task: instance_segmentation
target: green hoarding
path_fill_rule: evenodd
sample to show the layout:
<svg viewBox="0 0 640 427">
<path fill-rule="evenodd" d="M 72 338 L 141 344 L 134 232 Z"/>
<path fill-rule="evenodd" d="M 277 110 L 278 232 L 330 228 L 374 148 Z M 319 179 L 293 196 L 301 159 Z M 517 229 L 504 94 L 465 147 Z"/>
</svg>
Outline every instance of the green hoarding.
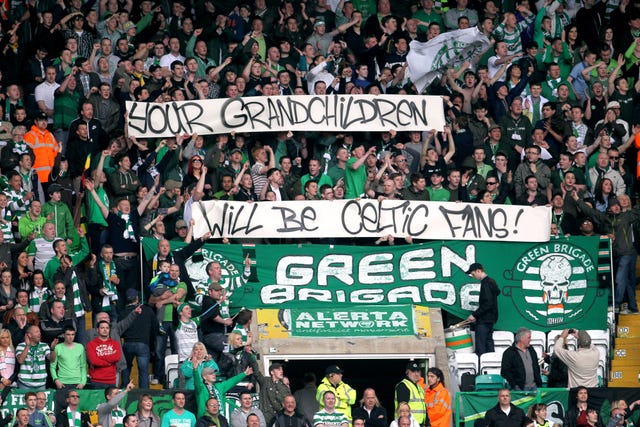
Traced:
<svg viewBox="0 0 640 427">
<path fill-rule="evenodd" d="M 390 305 L 383 308 L 355 307 L 350 310 L 328 308 L 324 309 L 291 309 L 291 337 L 343 337 L 347 336 L 354 337 L 382 337 L 407 336 L 415 334 L 412 305 Z"/>
<path fill-rule="evenodd" d="M 580 329 L 604 329 L 606 322 L 608 288 L 598 286 L 598 252 L 600 241 L 599 237 L 570 237 L 539 244 L 502 242 L 442 241 L 411 245 L 383 247 L 306 245 L 205 245 L 199 254 L 185 263 L 194 287 L 207 287 L 206 263 L 215 260 L 221 262 L 226 287 L 230 290 L 231 309 L 248 308 L 270 308 L 302 310 L 391 305 L 421 305 L 441 308 L 464 318 L 477 307 L 479 283 L 464 273 L 472 262 L 481 262 L 490 276 L 496 280 L 500 288 L 498 329 L 511 330 L 520 326 L 544 330 L 570 327 Z M 251 279 L 244 286 L 239 279 L 244 258 L 248 253 L 254 262 Z M 158 245 L 155 239 L 143 239 L 147 260 L 153 256 Z M 172 243 L 174 250 L 181 244 Z"/>
</svg>

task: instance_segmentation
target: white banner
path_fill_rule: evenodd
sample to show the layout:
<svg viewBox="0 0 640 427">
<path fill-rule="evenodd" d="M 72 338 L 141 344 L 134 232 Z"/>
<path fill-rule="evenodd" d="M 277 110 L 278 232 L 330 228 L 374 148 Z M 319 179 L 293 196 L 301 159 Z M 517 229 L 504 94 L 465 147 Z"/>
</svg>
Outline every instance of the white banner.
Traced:
<svg viewBox="0 0 640 427">
<path fill-rule="evenodd" d="M 137 138 L 171 137 L 177 134 L 197 134 L 201 135 L 237 132 L 313 131 L 357 132 L 362 131 L 387 131 L 393 129 L 400 131 L 435 129 L 442 132 L 445 123 L 442 99 L 438 96 L 364 95 L 302 95 L 296 96 L 249 97 L 228 99 L 200 100 L 160 103 L 126 102 L 129 135 Z"/>
<path fill-rule="evenodd" d="M 466 240 L 544 242 L 549 241 L 550 233 L 551 211 L 549 207 L 538 207 L 442 202 L 418 202 L 414 201 L 353 199 L 349 200 L 323 201 L 253 202 L 211 201 L 193 203 L 192 214 L 195 223 L 193 235 L 197 238 L 211 230 L 213 237 L 246 238 L 343 238 L 394 236 L 436 240 Z"/>
<path fill-rule="evenodd" d="M 427 42 L 411 41 L 410 50 L 407 56 L 407 61 L 412 80 L 420 94 L 435 78 L 448 69 L 457 67 L 465 61 L 473 61 L 473 57 L 487 49 L 490 45 L 490 40 L 475 27 L 443 33 Z"/>
</svg>

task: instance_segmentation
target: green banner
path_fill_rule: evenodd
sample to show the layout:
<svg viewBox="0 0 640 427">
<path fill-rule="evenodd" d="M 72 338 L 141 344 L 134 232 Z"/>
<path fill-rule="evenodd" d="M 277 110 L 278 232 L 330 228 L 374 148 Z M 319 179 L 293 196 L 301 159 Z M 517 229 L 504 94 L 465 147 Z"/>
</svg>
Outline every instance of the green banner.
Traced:
<svg viewBox="0 0 640 427">
<path fill-rule="evenodd" d="M 569 393 L 568 389 L 538 389 L 536 393 L 511 391 L 511 403 L 523 409 L 526 413 L 531 405 L 544 402 L 547 406 L 547 419 L 550 421 L 550 425 L 558 424 L 562 425 L 564 421 L 565 412 L 568 406 Z M 484 418 L 486 411 L 494 407 L 497 403 L 497 391 L 491 391 L 489 392 L 457 393 L 455 398 L 456 414 L 455 424 L 458 426 L 462 423 L 466 425 L 473 425 L 474 421 Z"/>
<path fill-rule="evenodd" d="M 26 407 L 24 396 L 26 393 L 33 390 L 20 389 L 14 388 L 8 395 L 5 401 L 1 405 L 0 411 L 2 416 L 5 416 L 8 412 L 15 416 L 15 414 L 18 409 Z M 47 397 L 47 403 L 45 408 L 45 412 L 53 412 L 54 408 L 55 390 L 43 390 Z"/>
<path fill-rule="evenodd" d="M 357 307 L 350 310 L 328 308 L 311 310 L 301 309 L 291 309 L 291 337 L 339 337 L 350 336 L 385 337 L 414 335 L 413 307 L 409 305 L 391 305 L 383 307 Z"/>
<path fill-rule="evenodd" d="M 232 310 L 241 308 L 316 309 L 411 304 L 442 308 L 460 317 L 464 317 L 477 308 L 480 284 L 464 273 L 473 262 L 483 263 L 487 273 L 496 280 L 500 288 L 498 329 L 513 330 L 517 325 L 536 329 L 600 329 L 606 320 L 608 288 L 601 289 L 597 278 L 599 237 L 572 237 L 540 244 L 503 242 L 442 241 L 413 245 L 382 247 L 303 245 L 205 245 L 200 252 L 186 263 L 192 283 L 196 288 L 207 289 L 206 263 L 214 260 L 221 262 L 224 283 L 231 301 Z M 250 282 L 244 285 L 240 279 L 242 264 L 247 254 L 254 262 Z M 143 239 L 147 259 L 151 259 L 157 250 L 157 240 Z M 175 250 L 180 243 L 171 242 Z"/>
</svg>

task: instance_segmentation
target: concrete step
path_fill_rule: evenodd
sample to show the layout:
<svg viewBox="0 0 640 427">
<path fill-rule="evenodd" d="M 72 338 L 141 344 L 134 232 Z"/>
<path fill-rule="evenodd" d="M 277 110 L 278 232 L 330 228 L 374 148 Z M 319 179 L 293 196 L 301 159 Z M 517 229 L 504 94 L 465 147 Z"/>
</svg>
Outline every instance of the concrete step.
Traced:
<svg viewBox="0 0 640 427">
<path fill-rule="evenodd" d="M 640 365 L 640 338 L 616 338 L 615 343 L 615 347 L 613 351 L 613 360 L 637 360 Z"/>
<path fill-rule="evenodd" d="M 618 317 L 618 322 L 616 326 L 616 336 L 619 338 L 640 338 L 640 314 L 620 314 Z"/>
<path fill-rule="evenodd" d="M 615 367 L 612 361 L 612 366 L 610 372 L 610 377 L 608 385 L 610 387 L 640 387 L 640 365 L 630 366 L 622 366 L 616 365 Z"/>
</svg>

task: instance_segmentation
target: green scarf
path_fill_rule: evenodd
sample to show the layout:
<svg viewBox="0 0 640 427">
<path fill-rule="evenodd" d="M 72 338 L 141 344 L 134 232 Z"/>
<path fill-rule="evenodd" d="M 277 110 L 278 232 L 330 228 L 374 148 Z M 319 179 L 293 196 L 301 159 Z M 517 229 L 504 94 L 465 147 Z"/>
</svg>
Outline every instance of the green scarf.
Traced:
<svg viewBox="0 0 640 427">
<path fill-rule="evenodd" d="M 51 295 L 51 293 L 48 288 L 44 287 L 40 288 L 34 286 L 33 290 L 29 295 L 29 307 L 31 307 L 34 312 L 38 313 L 43 302 L 47 300 Z"/>
<path fill-rule="evenodd" d="M 74 269 L 71 275 L 71 280 L 73 295 L 73 307 L 76 317 L 84 316 L 85 312 L 82 303 L 79 286 L 78 282 L 78 278 Z"/>
<path fill-rule="evenodd" d="M 110 294 L 103 296 L 101 306 L 104 311 L 111 311 L 111 303 L 118 300 L 118 293 L 116 286 L 111 282 L 110 277 L 117 274 L 116 269 L 116 264 L 112 261 L 108 264 L 104 263 L 104 261 L 100 259 L 99 263 L 99 267 L 102 274 L 102 278 L 103 286 Z"/>
<path fill-rule="evenodd" d="M 123 214 L 122 212 L 118 212 L 118 216 L 125 221 L 126 227 L 125 225 L 125 230 L 123 234 L 124 239 L 131 239 L 135 241 L 136 239 L 134 231 L 130 217 L 130 214 Z"/>
<path fill-rule="evenodd" d="M 75 427 L 81 427 L 81 414 L 79 410 L 75 411 L 76 412 L 69 410 L 71 409 L 67 408 L 67 415 L 70 427 L 74 426 Z"/>
</svg>

